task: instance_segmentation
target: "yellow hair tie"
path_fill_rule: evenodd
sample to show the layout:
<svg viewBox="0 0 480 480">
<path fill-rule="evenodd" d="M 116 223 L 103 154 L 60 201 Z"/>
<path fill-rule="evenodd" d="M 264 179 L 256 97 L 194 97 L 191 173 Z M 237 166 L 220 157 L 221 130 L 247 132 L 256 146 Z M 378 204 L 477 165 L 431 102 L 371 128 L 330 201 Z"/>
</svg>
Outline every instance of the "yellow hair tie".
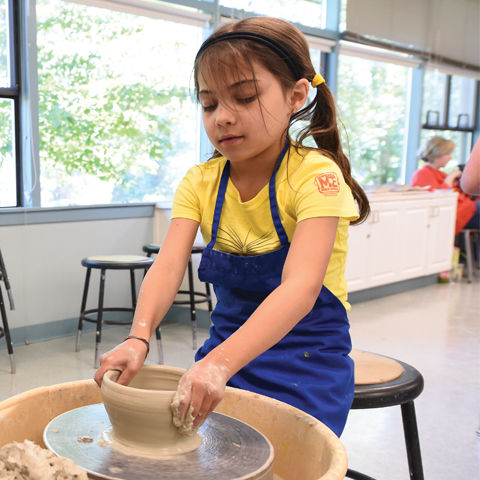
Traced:
<svg viewBox="0 0 480 480">
<path fill-rule="evenodd" d="M 313 88 L 317 88 L 320 85 L 324 83 L 325 83 L 325 79 L 323 77 L 320 73 L 317 73 L 313 78 L 311 82 Z"/>
</svg>

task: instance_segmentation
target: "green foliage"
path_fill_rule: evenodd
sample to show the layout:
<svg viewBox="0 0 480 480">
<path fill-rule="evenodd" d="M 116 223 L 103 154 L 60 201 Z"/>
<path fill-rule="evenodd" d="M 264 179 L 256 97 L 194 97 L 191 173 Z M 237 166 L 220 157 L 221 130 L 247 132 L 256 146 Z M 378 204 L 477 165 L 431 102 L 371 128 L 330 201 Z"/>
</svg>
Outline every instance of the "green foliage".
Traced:
<svg viewBox="0 0 480 480">
<path fill-rule="evenodd" d="M 42 170 L 57 180 L 56 196 L 60 199 L 68 187 L 69 178 L 80 173 L 93 175 L 102 181 L 115 183 L 113 201 L 142 201 L 145 194 L 168 192 L 173 188 L 168 181 L 167 155 L 174 149 L 179 152 L 184 146 L 175 136 L 183 102 L 192 100 L 186 87 L 161 88 L 140 75 L 132 82 L 126 83 L 116 64 L 108 64 L 99 52 L 81 45 L 114 46 L 120 37 L 125 41 L 142 28 L 125 16 L 124 22 L 115 22 L 108 17 L 89 15 L 85 7 L 49 0 L 38 0 L 45 10 L 52 8 L 50 15 L 44 15 L 37 24 L 39 38 L 38 49 L 40 159 Z M 62 39 L 75 39 L 76 51 L 68 51 L 62 45 Z M 118 52 L 118 62 L 122 60 L 122 52 Z"/>
<path fill-rule="evenodd" d="M 4 100 L 0 99 L 0 170 L 6 161 L 12 160 L 13 136 L 12 121 L 13 123 L 12 114 L 12 100 Z"/>
<path fill-rule="evenodd" d="M 343 141 L 350 159 L 354 176 L 364 185 L 378 185 L 398 181 L 401 174 L 401 165 L 405 123 L 406 89 L 406 69 L 392 65 L 362 60 L 344 56 L 341 60 L 339 71 L 338 103 L 341 120 L 346 128 L 342 131 Z"/>
</svg>

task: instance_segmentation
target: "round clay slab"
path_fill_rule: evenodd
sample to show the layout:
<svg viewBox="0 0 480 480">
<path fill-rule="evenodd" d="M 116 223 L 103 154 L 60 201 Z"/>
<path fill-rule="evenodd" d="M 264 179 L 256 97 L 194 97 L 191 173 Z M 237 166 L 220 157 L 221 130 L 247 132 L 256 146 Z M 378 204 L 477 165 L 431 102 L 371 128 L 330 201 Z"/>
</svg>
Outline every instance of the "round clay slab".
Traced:
<svg viewBox="0 0 480 480">
<path fill-rule="evenodd" d="M 204 480 L 271 480 L 273 476 L 273 448 L 267 438 L 254 428 L 232 417 L 213 412 L 198 431 L 202 441 L 201 447 L 191 452 L 157 459 L 128 455 L 112 448 L 109 438 L 111 425 L 103 404 L 94 404 L 68 411 L 54 418 L 44 429 L 44 441 L 46 446 L 57 455 L 69 458 L 88 473 L 91 478 L 117 480 L 183 480 L 187 479 Z"/>
<path fill-rule="evenodd" d="M 355 385 L 369 385 L 389 382 L 401 376 L 404 370 L 400 363 L 393 359 L 384 356 L 357 350 L 351 350 L 353 351 L 349 354 L 354 361 L 355 367 Z"/>
</svg>

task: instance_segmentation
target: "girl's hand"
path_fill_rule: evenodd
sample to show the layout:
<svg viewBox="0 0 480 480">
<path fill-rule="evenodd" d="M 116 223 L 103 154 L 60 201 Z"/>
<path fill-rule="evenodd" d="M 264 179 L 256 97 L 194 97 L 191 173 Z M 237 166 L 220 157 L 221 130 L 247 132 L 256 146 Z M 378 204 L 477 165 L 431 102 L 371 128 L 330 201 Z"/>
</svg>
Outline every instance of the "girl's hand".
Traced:
<svg viewBox="0 0 480 480">
<path fill-rule="evenodd" d="M 457 169 L 450 172 L 445 179 L 445 183 L 452 187 L 457 183 L 456 181 L 461 177 L 462 173 L 459 169 Z"/>
<path fill-rule="evenodd" d="M 140 369 L 144 363 L 147 351 L 147 347 L 143 342 L 136 339 L 129 339 L 118 345 L 111 350 L 100 356 L 100 367 L 97 371 L 94 378 L 100 388 L 105 371 L 112 370 L 119 370 L 121 373 L 116 382 L 123 385 L 128 385 L 133 378 Z"/>
<path fill-rule="evenodd" d="M 220 364 L 206 358 L 204 358 L 193 365 L 181 378 L 178 386 L 176 395 L 179 401 L 178 414 L 178 419 L 180 423 L 184 423 L 187 413 L 191 413 L 193 420 L 193 427 L 195 428 L 200 426 L 223 398 L 227 382 L 231 376 L 230 369 L 223 364 Z"/>
</svg>

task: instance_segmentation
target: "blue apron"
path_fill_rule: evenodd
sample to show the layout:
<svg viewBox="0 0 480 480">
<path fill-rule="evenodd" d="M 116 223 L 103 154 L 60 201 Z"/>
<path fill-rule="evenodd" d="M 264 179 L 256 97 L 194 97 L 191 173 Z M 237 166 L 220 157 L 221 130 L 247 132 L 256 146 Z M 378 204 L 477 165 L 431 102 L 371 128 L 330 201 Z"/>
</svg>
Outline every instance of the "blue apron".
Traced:
<svg viewBox="0 0 480 480">
<path fill-rule="evenodd" d="M 229 380 L 228 385 L 265 395 L 290 404 L 312 415 L 324 423 L 339 436 L 343 430 L 353 398 L 354 390 L 353 362 L 348 355 L 351 349 L 348 320 L 345 308 L 336 296 L 323 286 L 313 309 L 278 343 L 249 363 Z M 282 271 L 289 249 L 289 241 L 280 219 L 277 206 L 275 188 L 275 177 L 288 145 L 288 141 L 277 162 L 275 170 L 269 182 L 269 196 L 272 219 L 281 244 L 279 250 L 259 255 L 241 256 L 214 250 L 223 203 L 229 177 L 230 165 L 227 161 L 222 174 L 215 206 L 210 243 L 205 247 L 198 271 L 200 281 L 212 283 L 218 301 L 211 317 L 210 336 L 196 354 L 195 361 L 200 360 L 237 330 L 252 314 L 263 301 L 281 282 Z"/>
</svg>

